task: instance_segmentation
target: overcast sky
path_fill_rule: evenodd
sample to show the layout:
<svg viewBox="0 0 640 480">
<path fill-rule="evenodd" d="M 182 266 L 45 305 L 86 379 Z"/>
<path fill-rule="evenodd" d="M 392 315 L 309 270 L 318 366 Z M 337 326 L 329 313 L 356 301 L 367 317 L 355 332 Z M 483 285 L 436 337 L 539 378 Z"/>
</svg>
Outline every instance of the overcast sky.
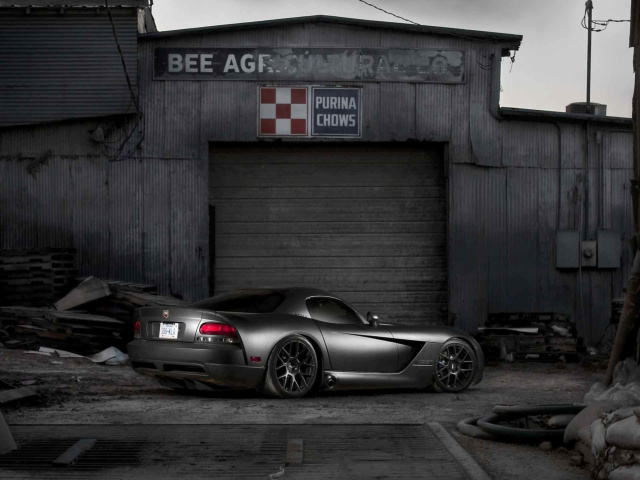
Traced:
<svg viewBox="0 0 640 480">
<path fill-rule="evenodd" d="M 503 59 L 501 106 L 563 111 L 568 103 L 586 100 L 586 72 L 587 30 L 582 28 L 580 22 L 584 12 L 585 0 L 366 0 L 380 7 L 418 23 L 436 26 L 521 34 L 524 38 L 511 72 L 509 59 Z M 356 0 L 154 0 L 153 12 L 159 31 L 311 15 L 328 15 L 386 21 L 401 21 Z M 629 23 L 612 23 L 605 31 L 593 34 L 592 102 L 608 104 L 608 115 L 630 117 L 633 86 L 632 49 L 628 48 Z M 594 0 L 594 19 L 630 19 L 630 0 Z"/>
</svg>

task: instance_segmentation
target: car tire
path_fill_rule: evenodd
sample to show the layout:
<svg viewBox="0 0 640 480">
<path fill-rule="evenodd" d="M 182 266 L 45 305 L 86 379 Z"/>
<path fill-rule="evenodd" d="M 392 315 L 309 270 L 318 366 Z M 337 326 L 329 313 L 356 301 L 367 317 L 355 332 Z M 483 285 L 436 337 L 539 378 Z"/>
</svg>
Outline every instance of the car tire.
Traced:
<svg viewBox="0 0 640 480">
<path fill-rule="evenodd" d="M 278 342 L 270 354 L 263 391 L 265 395 L 276 398 L 300 398 L 311 392 L 316 384 L 319 373 L 319 366 L 318 357 L 314 347 L 307 339 L 299 335 L 291 335 Z"/>
<path fill-rule="evenodd" d="M 439 392 L 456 393 L 463 391 L 472 384 L 477 372 L 478 366 L 478 360 L 472 346 L 460 339 L 450 339 L 442 345 L 435 363 L 435 370 L 433 386 L 435 390 Z"/>
</svg>

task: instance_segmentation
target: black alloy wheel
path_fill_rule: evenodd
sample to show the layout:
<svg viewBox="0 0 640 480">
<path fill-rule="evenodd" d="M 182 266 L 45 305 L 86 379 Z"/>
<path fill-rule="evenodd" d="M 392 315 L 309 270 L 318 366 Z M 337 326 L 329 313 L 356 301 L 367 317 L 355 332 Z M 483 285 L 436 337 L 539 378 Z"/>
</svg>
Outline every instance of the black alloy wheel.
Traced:
<svg viewBox="0 0 640 480">
<path fill-rule="evenodd" d="M 473 381 L 478 367 L 476 354 L 468 343 L 458 339 L 450 339 L 442 347 L 439 353 L 436 363 L 435 380 L 434 384 L 437 390 L 444 392 L 460 392 L 466 389 Z"/>
<path fill-rule="evenodd" d="M 311 391 L 315 385 L 318 374 L 318 360 L 316 352 L 312 344 L 304 337 L 297 335 L 293 335 L 282 340 L 274 347 L 269 360 L 265 384 L 265 393 L 271 396 L 282 398 L 298 398 L 302 397 Z"/>
</svg>

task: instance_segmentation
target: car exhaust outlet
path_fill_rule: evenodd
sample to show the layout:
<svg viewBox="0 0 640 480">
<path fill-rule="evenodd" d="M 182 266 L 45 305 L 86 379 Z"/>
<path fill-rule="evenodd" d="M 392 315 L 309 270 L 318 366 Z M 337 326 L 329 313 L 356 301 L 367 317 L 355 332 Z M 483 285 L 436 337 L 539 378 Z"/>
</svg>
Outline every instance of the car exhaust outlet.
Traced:
<svg viewBox="0 0 640 480">
<path fill-rule="evenodd" d="M 337 382 L 337 379 L 333 376 L 328 376 L 325 382 L 326 385 L 328 389 L 332 389 L 336 386 Z"/>
</svg>

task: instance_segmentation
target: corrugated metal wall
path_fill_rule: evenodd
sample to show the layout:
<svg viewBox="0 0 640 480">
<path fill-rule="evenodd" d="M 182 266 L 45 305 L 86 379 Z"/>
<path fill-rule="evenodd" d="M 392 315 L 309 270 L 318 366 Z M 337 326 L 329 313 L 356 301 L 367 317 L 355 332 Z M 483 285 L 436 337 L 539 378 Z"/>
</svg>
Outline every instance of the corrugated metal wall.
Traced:
<svg viewBox="0 0 640 480">
<path fill-rule="evenodd" d="M 0 16 L 0 126 L 41 122 L 69 118 L 79 118 L 135 111 L 126 81 L 109 20 L 105 9 L 58 9 L 50 8 L 18 9 L 1 8 Z M 137 8 L 112 8 L 112 14 L 118 37 L 134 89 L 137 87 Z"/>
<path fill-rule="evenodd" d="M 585 126 L 573 124 L 552 124 L 506 121 L 502 125 L 503 147 L 500 168 L 455 164 L 450 167 L 451 210 L 450 214 L 451 238 L 451 307 L 466 328 L 476 328 L 491 311 L 554 311 L 572 314 L 577 321 L 580 333 L 591 343 L 598 341 L 609 321 L 611 299 L 621 296 L 631 260 L 628 240 L 633 236 L 631 197 L 632 161 L 632 132 L 609 131 L 610 127 L 592 127 L 590 149 L 593 153 L 587 173 L 584 154 Z M 595 240 L 597 230 L 606 229 L 620 232 L 622 249 L 622 268 L 617 270 L 583 269 L 582 279 L 577 271 L 564 271 L 555 269 L 555 236 L 558 229 L 579 229 L 587 223 L 589 218 L 585 240 Z M 602 132 L 601 144 L 596 141 L 596 131 Z M 588 196 L 589 209 L 584 203 Z M 583 294 L 580 298 L 580 280 Z"/>
<path fill-rule="evenodd" d="M 455 85 L 388 83 L 363 83 L 363 142 L 418 140 L 448 142 L 450 312 L 456 315 L 458 326 L 471 331 L 485 321 L 487 312 L 511 310 L 558 310 L 578 317 L 581 333 L 595 341 L 607 324 L 610 297 L 619 296 L 626 277 L 630 253 L 623 242 L 623 269 L 612 271 L 585 270 L 582 279 L 584 298 L 580 301 L 578 273 L 555 270 L 555 229 L 578 228 L 588 209 L 580 207 L 587 195 L 584 151 L 585 131 L 582 124 L 500 121 L 489 113 L 492 62 L 500 61 L 501 46 L 457 38 L 323 23 L 297 25 L 139 41 L 141 100 L 145 116 L 145 142 L 136 158 L 110 165 L 105 156 L 64 158 L 54 157 L 94 152 L 76 139 L 88 125 L 17 129 L 0 135 L 0 152 L 16 155 L 24 150 L 52 150 L 54 156 L 37 173 L 27 174 L 25 163 L 6 162 L 1 165 L 3 178 L 11 170 L 11 185 L 0 193 L 3 207 L 10 204 L 11 213 L 2 212 L 2 247 L 37 245 L 47 240 L 46 225 L 63 231 L 52 237 L 58 243 L 71 242 L 82 250 L 82 271 L 157 283 L 162 289 L 194 298 L 206 296 L 209 270 L 207 180 L 209 142 L 256 142 L 256 83 L 236 81 L 170 82 L 151 81 L 154 46 L 338 46 L 465 49 L 467 61 L 467 83 Z M 632 235 L 630 180 L 632 176 L 632 131 L 610 131 L 613 125 L 592 126 L 589 168 L 588 237 L 599 228 L 616 229 L 624 239 Z M 65 212 L 51 220 L 57 204 Z M 604 131 L 599 144 L 594 132 L 600 129 Z"/>
</svg>

